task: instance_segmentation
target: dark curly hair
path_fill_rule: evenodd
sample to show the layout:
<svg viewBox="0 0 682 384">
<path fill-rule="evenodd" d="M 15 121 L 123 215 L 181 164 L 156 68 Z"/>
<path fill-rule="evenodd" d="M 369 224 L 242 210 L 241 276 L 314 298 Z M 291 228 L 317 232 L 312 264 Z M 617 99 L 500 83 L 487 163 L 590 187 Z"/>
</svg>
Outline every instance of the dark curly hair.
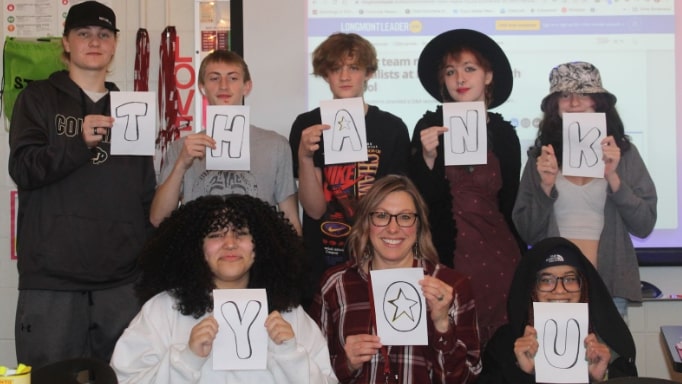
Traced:
<svg viewBox="0 0 682 384">
<path fill-rule="evenodd" d="M 541 155 L 541 146 L 552 144 L 559 167 L 561 167 L 563 142 L 562 132 L 563 126 L 562 118 L 559 113 L 558 102 L 561 96 L 561 92 L 555 92 L 547 97 L 542 104 L 542 108 L 544 115 L 539 125 L 538 134 L 533 147 L 529 149 L 528 158 L 535 158 Z M 630 148 L 629 137 L 625 134 L 624 125 L 617 111 L 615 104 L 615 98 L 603 93 L 588 94 L 595 103 L 594 108 L 595 111 L 605 113 L 607 131 L 607 135 L 614 137 L 616 143 L 623 153 Z"/>
<path fill-rule="evenodd" d="M 247 228 L 252 236 L 256 256 L 249 272 L 248 288 L 266 288 L 269 310 L 288 311 L 299 305 L 302 286 L 302 261 L 305 254 L 302 240 L 287 219 L 272 206 L 257 198 L 246 195 L 227 195 L 223 196 L 204 196 L 189 202 L 172 213 L 159 227 L 145 245 L 140 258 L 142 277 L 136 285 L 136 293 L 144 302 L 160 292 L 168 291 L 177 301 L 177 309 L 184 315 L 191 315 L 197 318 L 213 309 L 212 291 L 215 287 L 213 274 L 206 261 L 203 252 L 203 240 L 210 233 L 232 225 L 236 229 Z"/>
</svg>

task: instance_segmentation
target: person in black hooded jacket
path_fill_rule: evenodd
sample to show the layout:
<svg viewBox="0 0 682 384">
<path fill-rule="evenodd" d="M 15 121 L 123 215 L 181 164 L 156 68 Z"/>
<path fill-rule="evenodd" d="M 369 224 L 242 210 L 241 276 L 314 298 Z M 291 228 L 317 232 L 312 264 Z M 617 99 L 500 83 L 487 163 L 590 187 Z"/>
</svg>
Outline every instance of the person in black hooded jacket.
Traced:
<svg viewBox="0 0 682 384">
<path fill-rule="evenodd" d="M 483 370 L 478 383 L 513 384 L 536 383 L 534 372 L 534 357 L 538 350 L 538 344 L 533 326 L 533 301 L 555 301 L 588 302 L 589 322 L 589 333 L 585 340 L 590 382 L 600 382 L 609 378 L 637 376 L 635 361 L 635 344 L 629 329 L 617 310 L 605 285 L 590 262 L 575 245 L 565 238 L 551 237 L 538 242 L 522 259 L 513 278 L 507 306 L 509 323 L 499 328 L 487 345 L 483 358 Z M 560 270 L 564 271 L 561 277 L 552 274 Z"/>
<path fill-rule="evenodd" d="M 15 324 L 16 360 L 36 368 L 58 361 L 78 357 L 92 357 L 108 361 L 118 338 L 140 307 L 132 288 L 138 277 L 137 256 L 150 229 L 149 211 L 156 183 L 152 156 L 111 156 L 110 139 L 114 118 L 110 116 L 110 92 L 119 91 L 115 84 L 106 81 L 109 66 L 113 61 L 117 43 L 116 19 L 112 9 L 93 0 L 72 5 L 66 17 L 62 42 L 68 71 L 55 72 L 46 80 L 33 81 L 20 93 L 14 108 L 9 136 L 9 173 L 18 188 L 17 240 L 19 292 Z"/>
</svg>

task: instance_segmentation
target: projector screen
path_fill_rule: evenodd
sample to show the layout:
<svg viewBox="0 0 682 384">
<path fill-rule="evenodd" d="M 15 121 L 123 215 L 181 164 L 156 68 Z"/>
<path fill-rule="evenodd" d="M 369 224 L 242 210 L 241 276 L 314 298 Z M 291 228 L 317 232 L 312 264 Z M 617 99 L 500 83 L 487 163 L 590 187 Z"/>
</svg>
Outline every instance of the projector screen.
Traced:
<svg viewBox="0 0 682 384">
<path fill-rule="evenodd" d="M 415 0 L 307 0 L 307 51 L 309 55 L 329 35 L 336 32 L 357 33 L 371 41 L 376 48 L 379 59 L 379 69 L 369 82 L 365 98 L 367 102 L 400 116 L 411 131 L 425 110 L 434 110 L 438 104 L 422 87 L 417 77 L 417 61 L 422 48 L 433 36 L 450 29 L 463 28 L 478 30 L 491 36 L 505 51 L 511 63 L 514 76 L 514 87 L 508 102 L 493 110 L 500 113 L 515 126 L 522 145 L 522 162 L 526 161 L 525 151 L 536 137 L 538 123 L 541 117 L 540 102 L 549 90 L 548 74 L 553 66 L 567 61 L 589 61 L 599 68 L 605 88 L 618 97 L 617 107 L 625 125 L 626 132 L 640 151 L 657 187 L 658 197 L 658 219 L 654 232 L 646 239 L 633 238 L 642 265 L 673 264 L 682 265 L 682 231 L 679 222 L 682 211 L 680 202 L 682 142 L 676 132 L 682 123 L 682 105 L 676 92 L 682 85 L 676 63 L 682 56 L 682 12 L 672 0 Z M 324 80 L 309 75 L 307 104 L 309 109 L 319 106 L 319 102 L 332 97 Z M 313 73 L 309 59 L 307 73 Z"/>
</svg>

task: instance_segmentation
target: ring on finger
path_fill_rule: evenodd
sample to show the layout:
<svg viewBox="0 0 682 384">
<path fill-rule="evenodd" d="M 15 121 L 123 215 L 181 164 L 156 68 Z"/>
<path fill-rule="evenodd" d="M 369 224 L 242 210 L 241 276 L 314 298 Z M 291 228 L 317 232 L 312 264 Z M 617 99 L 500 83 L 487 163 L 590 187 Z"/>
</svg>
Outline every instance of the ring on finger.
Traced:
<svg viewBox="0 0 682 384">
<path fill-rule="evenodd" d="M 93 135 L 98 135 L 97 127 L 94 127 L 93 130 Z"/>
<path fill-rule="evenodd" d="M 444 297 L 444 296 L 442 293 L 441 295 L 437 297 L 437 300 L 440 301 L 438 302 L 443 301 Z"/>
</svg>

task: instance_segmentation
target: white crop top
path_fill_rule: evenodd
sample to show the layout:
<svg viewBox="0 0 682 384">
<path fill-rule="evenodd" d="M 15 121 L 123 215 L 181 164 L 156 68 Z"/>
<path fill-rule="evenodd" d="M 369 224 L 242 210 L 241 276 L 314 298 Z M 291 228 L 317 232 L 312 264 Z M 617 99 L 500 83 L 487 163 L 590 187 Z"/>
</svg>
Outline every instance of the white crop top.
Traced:
<svg viewBox="0 0 682 384">
<path fill-rule="evenodd" d="M 604 209 L 607 192 L 607 181 L 602 178 L 595 178 L 583 185 L 577 185 L 569 181 L 559 172 L 557 176 L 555 185 L 558 192 L 558 197 L 554 204 L 554 212 L 557 220 L 560 236 L 573 239 L 599 240 L 604 224 Z"/>
</svg>

